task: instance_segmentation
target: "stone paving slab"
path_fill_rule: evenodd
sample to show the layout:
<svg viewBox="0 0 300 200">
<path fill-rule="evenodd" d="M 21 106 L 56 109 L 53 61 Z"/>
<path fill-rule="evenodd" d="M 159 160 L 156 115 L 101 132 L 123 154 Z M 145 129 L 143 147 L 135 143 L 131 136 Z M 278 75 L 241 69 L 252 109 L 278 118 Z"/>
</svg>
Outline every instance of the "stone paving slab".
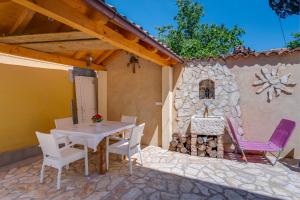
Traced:
<svg viewBox="0 0 300 200">
<path fill-rule="evenodd" d="M 57 200 L 74 199 L 87 199 L 91 200 L 98 199 L 110 200 L 119 199 L 123 200 L 146 199 L 152 200 L 161 199 L 183 199 L 187 200 L 200 199 L 228 199 L 232 200 L 237 199 L 291 199 L 295 200 L 300 199 L 300 173 L 280 163 L 273 167 L 269 164 L 263 163 L 244 163 L 234 159 L 220 159 L 195 157 L 165 150 L 158 147 L 149 146 L 143 149 L 144 166 L 139 165 L 138 157 L 135 158 L 136 162 L 134 167 L 132 177 L 128 173 L 127 160 L 121 161 L 114 158 L 111 162 L 109 173 L 102 175 L 97 174 L 96 167 L 97 158 L 95 154 L 89 154 L 89 168 L 90 174 L 87 178 L 83 174 L 83 161 L 79 161 L 71 164 L 69 170 L 64 169 L 62 176 L 62 186 L 61 190 L 56 190 L 56 175 L 57 171 L 53 168 L 47 167 L 45 173 L 45 183 L 39 184 L 39 173 L 41 165 L 41 159 L 36 159 L 36 161 L 19 166 L 0 170 L 0 199 L 53 199 Z"/>
</svg>

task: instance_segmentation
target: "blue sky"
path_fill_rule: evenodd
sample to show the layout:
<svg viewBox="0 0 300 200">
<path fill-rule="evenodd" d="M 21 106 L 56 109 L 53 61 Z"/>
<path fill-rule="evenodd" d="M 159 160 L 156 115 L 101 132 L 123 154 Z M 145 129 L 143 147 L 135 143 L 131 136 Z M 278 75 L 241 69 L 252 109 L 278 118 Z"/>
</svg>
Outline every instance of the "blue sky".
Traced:
<svg viewBox="0 0 300 200">
<path fill-rule="evenodd" d="M 258 51 L 268 50 L 274 48 L 280 48 L 285 46 L 277 15 L 271 9 L 268 4 L 268 0 L 196 0 L 204 6 L 205 15 L 202 19 L 201 23 L 206 23 L 210 24 L 214 23 L 219 24 L 225 24 L 228 28 L 237 25 L 247 32 L 242 38 L 246 46 Z M 155 36 L 158 36 L 155 27 L 170 24 L 174 24 L 173 18 L 177 12 L 176 0 L 106 0 L 106 2 L 116 7 L 121 14 L 125 15 L 130 19 L 138 24 Z M 300 31 L 300 15 L 294 15 L 282 20 L 282 23 L 287 42 L 291 40 L 291 33 L 298 32 Z"/>
</svg>

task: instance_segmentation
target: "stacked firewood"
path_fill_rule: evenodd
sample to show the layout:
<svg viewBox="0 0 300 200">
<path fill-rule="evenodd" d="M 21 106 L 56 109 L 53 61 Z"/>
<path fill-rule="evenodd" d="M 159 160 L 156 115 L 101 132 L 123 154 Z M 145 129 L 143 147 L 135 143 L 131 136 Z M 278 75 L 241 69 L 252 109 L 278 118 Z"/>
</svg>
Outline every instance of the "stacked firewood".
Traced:
<svg viewBox="0 0 300 200">
<path fill-rule="evenodd" d="M 218 151 L 217 137 L 215 136 L 198 136 L 197 139 L 197 155 L 201 157 L 207 156 L 212 157 L 214 158 L 218 156 Z"/>
<path fill-rule="evenodd" d="M 218 142 L 222 142 L 223 141 L 219 140 L 217 136 L 202 136 L 198 135 L 197 138 L 196 146 L 197 150 L 197 155 L 201 157 L 206 157 L 204 156 L 210 157 L 217 158 L 215 157 L 221 158 L 223 157 L 223 153 L 222 149 L 218 148 Z M 172 140 L 170 143 L 169 150 L 174 151 L 175 151 L 186 154 L 190 154 L 191 152 L 191 139 L 190 135 L 189 135 L 174 133 L 172 136 Z"/>
<path fill-rule="evenodd" d="M 172 141 L 170 143 L 169 150 L 174 151 L 175 151 L 186 154 L 190 154 L 191 148 L 191 140 L 190 135 L 175 133 L 172 136 Z"/>
</svg>

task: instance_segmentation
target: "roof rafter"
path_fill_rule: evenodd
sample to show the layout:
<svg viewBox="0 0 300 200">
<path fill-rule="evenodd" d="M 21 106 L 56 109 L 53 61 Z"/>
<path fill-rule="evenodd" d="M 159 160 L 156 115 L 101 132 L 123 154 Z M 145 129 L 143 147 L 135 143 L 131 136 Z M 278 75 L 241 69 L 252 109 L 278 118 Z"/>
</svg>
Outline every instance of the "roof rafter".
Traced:
<svg viewBox="0 0 300 200">
<path fill-rule="evenodd" d="M 100 55 L 95 61 L 96 64 L 99 64 L 111 55 L 114 51 L 115 50 L 110 50 L 112 51 L 107 51 Z"/>
<path fill-rule="evenodd" d="M 18 35 L 10 36 L 0 37 L 0 42 L 10 44 L 30 43 L 46 42 L 59 41 L 79 40 L 93 39 L 97 39 L 96 38 L 86 34 L 79 31 L 73 31 L 72 32 L 68 32 L 48 33 L 35 34 L 23 35 Z"/>
<path fill-rule="evenodd" d="M 18 34 L 23 32 L 26 28 L 29 23 L 33 17 L 35 13 L 35 12 L 29 9 L 25 8 L 24 9 L 20 15 L 17 19 L 15 23 L 11 28 L 9 31 L 9 34 Z"/>
<path fill-rule="evenodd" d="M 123 52 L 124 52 L 123 50 L 119 49 L 117 50 L 114 51 L 114 52 L 101 62 L 101 65 L 105 66 L 111 62 Z"/>
<path fill-rule="evenodd" d="M 132 42 L 120 33 L 115 31 L 101 22 L 102 23 L 97 23 L 97 21 L 90 18 L 86 15 L 84 13 L 80 13 L 78 9 L 73 8 L 68 4 L 72 4 L 73 0 L 68 0 L 67 3 L 63 1 L 57 0 L 36 0 L 33 2 L 29 0 L 12 0 L 12 1 L 41 14 L 45 15 L 63 23 L 81 31 L 85 33 L 110 43 L 115 46 L 137 55 L 160 65 L 167 65 L 171 64 L 169 60 L 160 56 L 154 52 L 149 50 L 138 43 Z M 80 2 L 82 7 L 88 7 L 85 3 Z"/>
</svg>

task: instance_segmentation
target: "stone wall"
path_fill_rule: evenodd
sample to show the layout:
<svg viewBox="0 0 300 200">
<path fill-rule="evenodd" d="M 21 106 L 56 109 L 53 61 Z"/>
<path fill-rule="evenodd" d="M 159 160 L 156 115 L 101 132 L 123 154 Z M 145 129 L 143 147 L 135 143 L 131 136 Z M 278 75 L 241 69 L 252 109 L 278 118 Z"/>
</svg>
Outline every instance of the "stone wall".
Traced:
<svg viewBox="0 0 300 200">
<path fill-rule="evenodd" d="M 209 62 L 196 60 L 187 62 L 183 68 L 183 72 L 178 79 L 178 83 L 175 90 L 174 104 L 176 113 L 176 117 L 173 129 L 174 134 L 175 133 L 185 134 L 189 132 L 191 116 L 196 114 L 202 116 L 205 109 L 204 100 L 199 98 L 199 83 L 203 80 L 209 79 L 215 82 L 215 99 L 210 100 L 213 101 L 209 107 L 209 115 L 218 116 L 225 116 L 230 115 L 237 119 L 240 125 L 239 134 L 243 134 L 241 115 L 241 111 L 239 103 L 240 99 L 239 88 L 235 80 L 235 77 L 224 63 L 215 61 Z"/>
</svg>

